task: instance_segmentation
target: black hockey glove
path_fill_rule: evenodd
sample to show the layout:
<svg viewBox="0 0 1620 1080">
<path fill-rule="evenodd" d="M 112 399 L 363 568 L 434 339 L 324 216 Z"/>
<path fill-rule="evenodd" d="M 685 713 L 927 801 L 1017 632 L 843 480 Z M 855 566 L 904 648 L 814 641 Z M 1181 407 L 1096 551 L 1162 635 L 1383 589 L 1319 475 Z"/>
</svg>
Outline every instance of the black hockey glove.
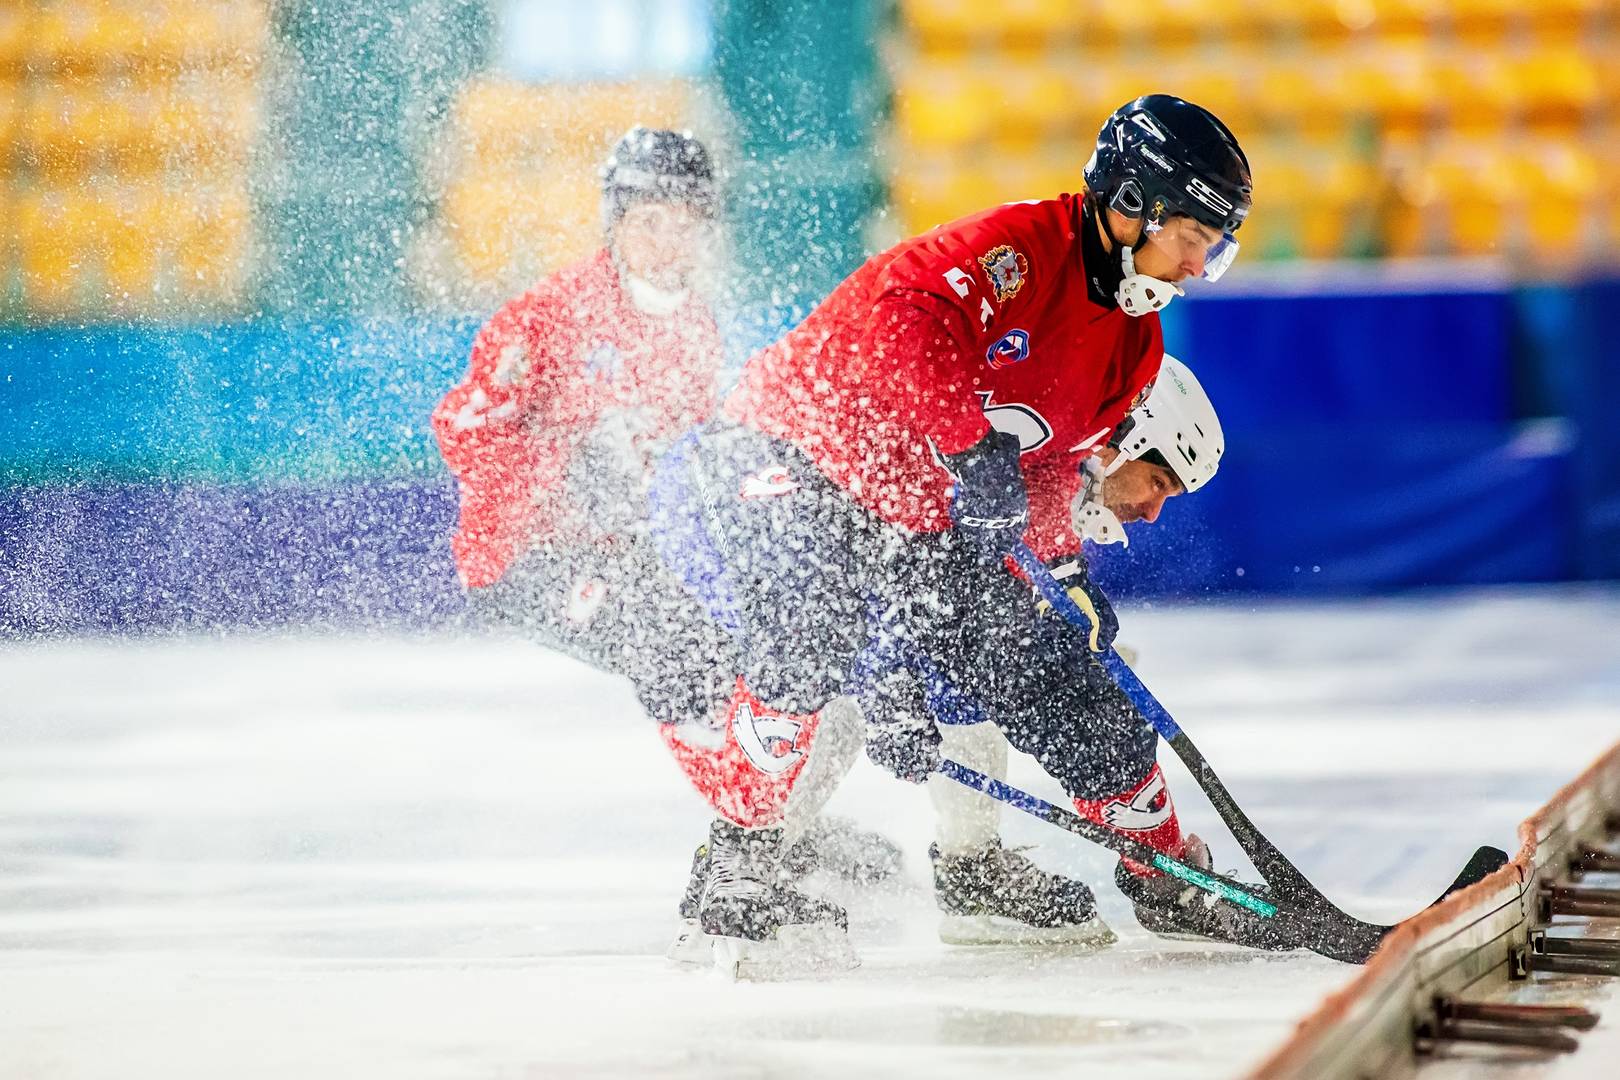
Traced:
<svg viewBox="0 0 1620 1080">
<path fill-rule="evenodd" d="M 998 559 L 1009 555 L 1021 540 L 1029 522 L 1028 498 L 1019 461 L 1020 441 L 1017 435 L 991 430 L 979 443 L 956 455 L 940 455 L 940 461 L 954 479 L 950 512 L 957 533 L 984 555 Z"/>
<path fill-rule="evenodd" d="M 887 676 L 869 692 L 861 695 L 860 704 L 866 720 L 866 754 L 871 761 L 900 779 L 922 784 L 936 771 L 941 761 L 941 737 L 926 703 L 921 684 L 908 673 L 899 672 Z"/>
<path fill-rule="evenodd" d="M 1118 631 L 1118 619 L 1106 594 L 1092 581 L 1084 555 L 1079 555 L 1070 561 L 1052 568 L 1053 577 L 1062 585 L 1070 598 L 1089 621 L 1089 627 L 1077 627 L 1086 635 L 1089 648 L 1094 653 L 1106 652 L 1112 645 Z M 1050 613 L 1050 604 L 1043 599 L 1037 604 L 1042 613 Z"/>
</svg>

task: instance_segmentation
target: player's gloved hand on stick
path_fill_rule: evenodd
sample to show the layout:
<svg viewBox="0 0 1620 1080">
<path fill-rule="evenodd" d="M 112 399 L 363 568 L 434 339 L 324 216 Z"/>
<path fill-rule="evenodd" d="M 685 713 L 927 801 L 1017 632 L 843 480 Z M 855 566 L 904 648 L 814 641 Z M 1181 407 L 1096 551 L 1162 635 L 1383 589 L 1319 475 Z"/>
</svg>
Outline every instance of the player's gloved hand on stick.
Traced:
<svg viewBox="0 0 1620 1080">
<path fill-rule="evenodd" d="M 920 784 L 936 771 L 942 759 L 940 734 L 926 703 L 921 684 L 907 672 L 898 672 L 887 676 L 869 691 L 860 696 L 860 704 L 866 720 L 866 754 L 871 761 L 900 779 Z"/>
<path fill-rule="evenodd" d="M 940 456 L 943 464 L 954 480 L 950 513 L 957 533 L 987 556 L 999 558 L 1009 555 L 1022 538 L 1029 521 L 1028 496 L 1019 462 L 1020 440 L 1016 435 L 992 430 L 980 442 L 958 454 Z"/>
<path fill-rule="evenodd" d="M 1106 652 L 1113 644 L 1118 631 L 1118 620 L 1110 601 L 1101 588 L 1090 578 L 1089 569 L 1084 556 L 1080 555 L 1069 561 L 1053 567 L 1051 573 L 1089 622 L 1089 627 L 1078 627 L 1086 634 L 1089 648 L 1096 653 Z M 1049 613 L 1051 605 L 1044 599 L 1037 604 L 1042 613 Z"/>
</svg>

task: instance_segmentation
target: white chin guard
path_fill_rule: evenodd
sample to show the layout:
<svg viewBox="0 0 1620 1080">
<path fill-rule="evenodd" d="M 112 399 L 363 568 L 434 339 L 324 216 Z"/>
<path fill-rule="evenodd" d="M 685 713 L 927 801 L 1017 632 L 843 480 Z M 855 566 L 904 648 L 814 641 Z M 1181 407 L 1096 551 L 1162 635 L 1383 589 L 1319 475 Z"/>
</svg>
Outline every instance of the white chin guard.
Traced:
<svg viewBox="0 0 1620 1080">
<path fill-rule="evenodd" d="M 1071 513 L 1071 521 L 1076 533 L 1083 539 L 1101 545 L 1120 543 L 1128 548 L 1129 543 L 1128 536 L 1116 515 L 1100 503 L 1087 500 L 1077 505 Z"/>
<path fill-rule="evenodd" d="M 1120 543 L 1128 547 L 1128 536 L 1117 516 L 1102 502 L 1103 481 L 1108 473 L 1094 456 L 1086 459 L 1083 467 L 1087 478 L 1086 484 L 1072 502 L 1070 509 L 1071 526 L 1076 535 L 1099 545 Z M 1122 454 L 1116 461 L 1121 465 L 1125 459 Z"/>
<path fill-rule="evenodd" d="M 1121 245 L 1121 260 L 1124 276 L 1116 292 L 1116 300 L 1121 310 L 1130 316 L 1137 317 L 1162 310 L 1176 297 L 1184 295 L 1184 291 L 1174 284 L 1149 276 L 1136 273 L 1134 265 L 1134 253 L 1130 247 Z"/>
</svg>

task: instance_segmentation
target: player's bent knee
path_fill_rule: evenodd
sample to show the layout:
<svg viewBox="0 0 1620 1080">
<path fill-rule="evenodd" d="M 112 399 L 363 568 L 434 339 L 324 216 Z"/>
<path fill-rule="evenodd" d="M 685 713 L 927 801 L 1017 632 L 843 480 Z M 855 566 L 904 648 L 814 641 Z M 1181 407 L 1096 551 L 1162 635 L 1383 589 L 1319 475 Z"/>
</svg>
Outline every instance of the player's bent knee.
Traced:
<svg viewBox="0 0 1620 1080">
<path fill-rule="evenodd" d="M 688 779 L 719 816 L 743 828 L 766 828 L 808 820 L 824 805 L 861 750 L 863 729 L 860 712 L 849 699 L 836 699 L 814 714 L 793 714 L 770 708 L 758 700 L 740 677 L 718 723 L 661 724 L 661 735 Z"/>
</svg>

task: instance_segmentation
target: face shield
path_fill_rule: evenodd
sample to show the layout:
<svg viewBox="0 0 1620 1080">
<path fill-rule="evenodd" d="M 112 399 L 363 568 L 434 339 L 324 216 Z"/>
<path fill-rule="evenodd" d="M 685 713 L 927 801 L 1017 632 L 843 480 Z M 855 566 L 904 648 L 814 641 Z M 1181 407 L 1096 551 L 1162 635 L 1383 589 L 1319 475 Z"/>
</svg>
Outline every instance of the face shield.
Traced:
<svg viewBox="0 0 1620 1080">
<path fill-rule="evenodd" d="M 1147 242 L 1160 250 L 1171 266 L 1178 268 L 1201 267 L 1198 277 L 1210 283 L 1219 280 L 1235 259 L 1240 245 L 1232 233 L 1219 231 L 1190 217 L 1178 215 L 1161 222 L 1149 221 L 1146 226 Z"/>
</svg>

